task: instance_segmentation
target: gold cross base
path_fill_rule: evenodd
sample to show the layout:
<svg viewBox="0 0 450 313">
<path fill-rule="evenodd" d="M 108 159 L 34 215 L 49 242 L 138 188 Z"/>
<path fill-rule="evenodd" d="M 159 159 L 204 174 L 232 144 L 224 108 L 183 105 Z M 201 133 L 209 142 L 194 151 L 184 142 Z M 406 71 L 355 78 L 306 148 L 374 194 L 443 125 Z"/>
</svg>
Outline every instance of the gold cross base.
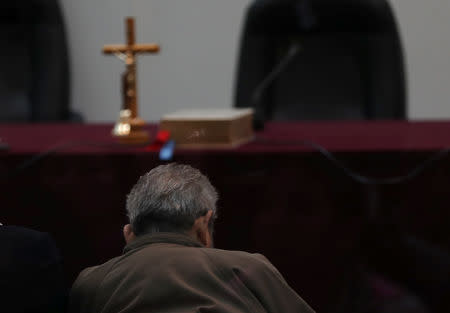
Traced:
<svg viewBox="0 0 450 313">
<path fill-rule="evenodd" d="M 145 122 L 139 118 L 131 118 L 131 110 L 121 110 L 119 119 L 114 128 L 112 132 L 113 137 L 117 139 L 119 143 L 126 144 L 137 145 L 142 144 L 146 144 L 150 143 L 150 136 L 148 132 L 144 128 Z"/>
</svg>

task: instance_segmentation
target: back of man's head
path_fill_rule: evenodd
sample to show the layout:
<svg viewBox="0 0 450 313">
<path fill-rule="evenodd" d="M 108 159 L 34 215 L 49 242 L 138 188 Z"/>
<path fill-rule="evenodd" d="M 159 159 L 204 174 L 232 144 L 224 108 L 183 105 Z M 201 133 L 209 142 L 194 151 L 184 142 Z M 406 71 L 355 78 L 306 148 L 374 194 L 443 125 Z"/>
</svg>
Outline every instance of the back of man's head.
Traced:
<svg viewBox="0 0 450 313">
<path fill-rule="evenodd" d="M 158 166 L 140 178 L 127 197 L 126 209 L 133 232 L 137 236 L 154 233 L 163 232 L 186 232 L 190 230 L 197 218 L 204 216 L 210 211 L 212 211 L 212 217 L 209 221 L 210 232 L 212 232 L 213 224 L 216 215 L 216 204 L 218 196 L 216 191 L 207 178 L 200 171 L 189 166 L 172 163 L 172 164 Z"/>
</svg>

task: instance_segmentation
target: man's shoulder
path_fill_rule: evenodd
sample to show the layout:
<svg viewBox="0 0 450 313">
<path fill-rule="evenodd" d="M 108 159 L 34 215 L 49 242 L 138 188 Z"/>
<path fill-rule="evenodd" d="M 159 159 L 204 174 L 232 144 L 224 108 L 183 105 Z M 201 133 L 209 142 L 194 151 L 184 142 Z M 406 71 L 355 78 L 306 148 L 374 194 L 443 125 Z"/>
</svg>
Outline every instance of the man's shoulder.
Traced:
<svg viewBox="0 0 450 313">
<path fill-rule="evenodd" d="M 16 267 L 20 264 L 27 265 L 34 267 L 45 266 L 60 262 L 60 256 L 55 243 L 51 236 L 47 233 L 37 231 L 23 227 L 13 226 L 0 226 L 0 243 L 7 258 L 12 263 L 6 263 Z"/>
<path fill-rule="evenodd" d="M 92 276 L 96 276 L 109 271 L 122 257 L 123 259 L 123 255 L 121 255 L 110 259 L 104 263 L 86 268 L 80 272 L 79 276 L 81 277 Z"/>
<path fill-rule="evenodd" d="M 76 289 L 82 286 L 83 289 L 87 288 L 90 289 L 95 289 L 101 282 L 121 257 L 122 256 L 120 256 L 113 258 L 102 264 L 86 268 L 82 270 L 79 274 L 72 287 L 72 289 Z"/>
<path fill-rule="evenodd" d="M 144 271 L 150 271 L 153 275 L 157 275 L 150 266 L 148 268 L 148 262 L 152 263 L 154 258 L 161 258 L 165 260 L 166 267 L 170 267 L 171 271 L 185 272 L 186 267 L 192 272 L 202 271 L 208 268 L 223 271 L 238 269 L 252 268 L 254 270 L 265 270 L 278 272 L 268 260 L 262 254 L 251 253 L 240 251 L 225 250 L 213 248 L 184 247 L 168 245 L 162 245 L 160 246 L 151 246 L 116 257 L 102 264 L 84 269 L 79 275 L 73 287 L 76 289 L 82 286 L 83 289 L 95 289 L 102 280 L 111 272 L 124 272 L 128 271 L 131 265 L 134 269 L 140 268 Z M 164 265 L 157 268 L 163 269 Z M 151 248 L 157 248 L 157 251 Z"/>
<path fill-rule="evenodd" d="M 17 226 L 4 226 L 0 227 L 0 235 L 3 237 L 9 236 L 11 238 L 18 239 L 22 239 L 27 241 L 32 240 L 40 239 L 44 237 L 48 237 L 50 236 L 46 233 L 40 232 L 35 230 L 23 227 Z"/>
<path fill-rule="evenodd" d="M 227 250 L 218 249 L 214 248 L 202 248 L 202 252 L 206 254 L 209 258 L 217 263 L 220 263 L 224 265 L 236 266 L 241 265 L 246 267 L 261 268 L 266 268 L 271 270 L 275 270 L 274 266 L 270 262 L 264 255 L 257 253 L 251 253 L 243 251 Z"/>
<path fill-rule="evenodd" d="M 226 250 L 214 248 L 202 248 L 201 250 L 208 255 L 216 257 L 228 259 L 229 258 L 246 261 L 253 261 L 258 262 L 267 261 L 267 257 L 266 259 L 262 254 L 256 253 L 251 253 L 243 251 L 233 250 Z"/>
</svg>

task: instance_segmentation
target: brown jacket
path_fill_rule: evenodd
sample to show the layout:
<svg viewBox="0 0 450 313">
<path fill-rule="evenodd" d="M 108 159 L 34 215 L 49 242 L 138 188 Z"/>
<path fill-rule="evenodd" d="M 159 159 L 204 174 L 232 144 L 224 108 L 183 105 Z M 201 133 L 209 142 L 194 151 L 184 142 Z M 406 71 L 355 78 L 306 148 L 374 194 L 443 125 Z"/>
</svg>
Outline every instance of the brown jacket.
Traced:
<svg viewBox="0 0 450 313">
<path fill-rule="evenodd" d="M 119 312 L 146 313 L 153 312 L 176 313 L 199 312 L 221 313 L 230 312 L 262 312 L 285 313 L 294 312 L 307 313 L 314 312 L 288 285 L 272 264 L 263 255 L 206 248 L 185 235 L 169 233 L 162 233 L 154 235 L 142 236 L 125 247 L 123 255 L 110 260 L 102 265 L 83 270 L 72 287 L 69 313 L 106 313 Z"/>
</svg>

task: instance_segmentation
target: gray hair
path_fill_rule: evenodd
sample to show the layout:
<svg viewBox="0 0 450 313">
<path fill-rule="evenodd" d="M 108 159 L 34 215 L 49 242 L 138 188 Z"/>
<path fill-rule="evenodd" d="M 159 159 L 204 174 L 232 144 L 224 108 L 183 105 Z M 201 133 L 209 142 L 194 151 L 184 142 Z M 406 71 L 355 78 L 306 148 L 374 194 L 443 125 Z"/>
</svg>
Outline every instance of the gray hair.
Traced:
<svg viewBox="0 0 450 313">
<path fill-rule="evenodd" d="M 216 206 L 218 195 L 215 189 L 211 184 L 207 177 L 203 175 L 200 171 L 187 165 L 173 163 L 171 164 L 158 166 L 140 178 L 127 197 L 126 207 L 127 213 L 132 229 L 136 236 L 144 234 L 160 232 L 185 232 L 191 228 L 197 218 L 205 215 L 210 210 L 214 211 L 210 223 L 210 231 L 212 232 L 214 219 L 217 217 Z"/>
</svg>

